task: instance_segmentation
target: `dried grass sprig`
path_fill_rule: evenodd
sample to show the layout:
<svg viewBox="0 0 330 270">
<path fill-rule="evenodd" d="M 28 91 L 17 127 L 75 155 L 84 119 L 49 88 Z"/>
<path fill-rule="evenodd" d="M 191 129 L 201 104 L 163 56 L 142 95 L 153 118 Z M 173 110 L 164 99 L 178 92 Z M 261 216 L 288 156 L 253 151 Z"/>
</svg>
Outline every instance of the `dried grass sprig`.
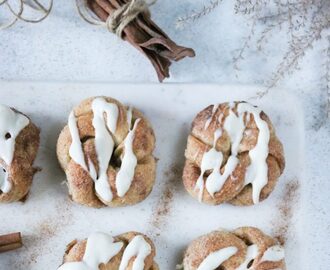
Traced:
<svg viewBox="0 0 330 270">
<path fill-rule="evenodd" d="M 233 66 L 235 70 L 240 70 L 239 64 L 244 58 L 245 52 L 252 46 L 251 42 L 255 43 L 259 52 L 266 48 L 269 50 L 275 45 L 268 41 L 280 33 L 286 35 L 288 41 L 287 48 L 282 55 L 282 59 L 268 79 L 266 92 L 259 93 L 260 98 L 272 88 L 277 85 L 282 78 L 298 69 L 301 61 L 309 50 L 313 49 L 322 37 L 323 32 L 330 31 L 330 0 L 235 0 L 234 9 L 235 13 L 239 16 L 243 16 L 250 23 L 251 27 L 250 31 L 243 41 L 241 46 L 234 51 L 233 59 Z M 322 52 L 326 61 L 326 74 L 325 78 L 327 93 L 328 118 L 330 115 L 330 48 Z M 194 12 L 190 15 L 179 18 L 179 22 L 192 22 L 208 14 L 206 7 L 199 12 Z M 256 32 L 257 27 L 262 30 Z M 212 10 L 213 11 L 218 5 L 215 5 Z"/>
<path fill-rule="evenodd" d="M 179 17 L 176 22 L 176 26 L 177 28 L 181 28 L 187 23 L 192 21 L 192 22 L 197 20 L 205 16 L 213 11 L 219 6 L 222 1 L 223 0 L 211 0 L 208 4 L 203 6 L 202 9 L 198 10 L 199 11 L 194 11 L 190 14 L 182 16 Z"/>
</svg>

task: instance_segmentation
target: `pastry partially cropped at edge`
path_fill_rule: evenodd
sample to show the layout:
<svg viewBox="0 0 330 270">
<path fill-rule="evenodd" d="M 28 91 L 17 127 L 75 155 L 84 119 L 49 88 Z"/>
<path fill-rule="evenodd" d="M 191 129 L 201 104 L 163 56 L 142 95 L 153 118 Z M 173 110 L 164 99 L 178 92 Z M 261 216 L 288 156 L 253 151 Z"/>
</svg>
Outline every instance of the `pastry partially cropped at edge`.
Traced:
<svg viewBox="0 0 330 270">
<path fill-rule="evenodd" d="M 188 138 L 187 147 L 185 153 L 186 161 L 183 174 L 183 182 L 187 191 L 201 202 L 215 205 L 227 202 L 236 205 L 247 205 L 256 204 L 266 199 L 274 189 L 279 177 L 283 172 L 285 165 L 283 147 L 276 135 L 275 130 L 269 118 L 261 109 L 246 102 L 235 102 L 209 106 L 200 112 L 193 121 L 191 133 Z"/>
<path fill-rule="evenodd" d="M 147 119 L 137 109 L 126 107 L 116 100 L 108 97 L 92 97 L 83 101 L 70 113 L 67 126 L 62 130 L 57 143 L 57 153 L 58 159 L 67 177 L 69 193 L 73 201 L 87 206 L 96 207 L 108 206 L 115 207 L 135 204 L 145 199 L 151 191 L 154 184 L 156 172 L 156 161 L 152 154 L 155 146 L 155 138 L 153 130 Z"/>
<path fill-rule="evenodd" d="M 231 232 L 223 231 L 214 231 L 206 235 L 200 237 L 193 241 L 188 247 L 185 252 L 182 266 L 184 270 L 212 270 L 216 269 L 229 270 L 285 270 L 285 257 L 284 248 L 276 240 L 254 227 L 243 227 Z"/>
<path fill-rule="evenodd" d="M 154 259 L 156 252 L 155 247 L 151 240 L 146 236 L 140 233 L 134 232 L 130 232 L 114 237 L 104 233 L 97 232 L 90 235 L 87 239 L 80 241 L 74 240 L 68 245 L 63 259 L 63 264 L 57 270 L 94 270 L 98 269 L 103 270 L 157 270 L 159 269 Z"/>
<path fill-rule="evenodd" d="M 24 201 L 29 192 L 35 174 L 37 169 L 33 167 L 33 163 L 36 157 L 39 145 L 39 130 L 26 115 L 14 109 L 0 104 L 0 202 L 7 203 L 18 201 Z"/>
</svg>

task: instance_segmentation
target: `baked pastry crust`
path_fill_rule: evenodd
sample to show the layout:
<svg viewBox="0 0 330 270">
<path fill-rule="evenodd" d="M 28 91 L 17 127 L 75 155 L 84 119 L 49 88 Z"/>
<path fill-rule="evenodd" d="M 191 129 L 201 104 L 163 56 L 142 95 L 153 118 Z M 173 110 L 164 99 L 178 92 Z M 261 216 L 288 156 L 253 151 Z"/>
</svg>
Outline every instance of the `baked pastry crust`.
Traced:
<svg viewBox="0 0 330 270">
<path fill-rule="evenodd" d="M 61 166 L 65 172 L 67 177 L 70 196 L 73 201 L 87 206 L 96 207 L 108 206 L 115 207 L 135 204 L 145 199 L 151 191 L 154 184 L 156 172 L 156 161 L 152 154 L 155 146 L 155 138 L 153 130 L 149 122 L 139 110 L 133 108 L 131 112 L 131 121 L 129 124 L 129 109 L 113 98 L 105 97 L 92 97 L 81 102 L 78 106 L 73 109 L 74 114 L 84 155 L 85 161 L 90 160 L 98 173 L 99 169 L 99 160 L 95 145 L 95 129 L 93 125 L 93 118 L 94 114 L 92 109 L 93 103 L 96 99 L 102 99 L 109 104 L 114 104 L 118 109 L 118 113 L 116 129 L 114 133 L 109 131 L 114 142 L 114 150 L 106 173 L 113 197 L 110 202 L 105 200 L 95 191 L 95 185 L 90 173 L 79 164 L 73 160 L 70 154 L 70 148 L 72 144 L 72 137 L 69 126 L 65 126 L 59 136 L 57 144 L 57 156 Z M 119 197 L 116 185 L 116 179 L 122 163 L 125 152 L 125 140 L 138 119 L 138 123 L 134 129 L 134 138 L 132 142 L 132 150 L 137 160 L 137 164 L 134 171 L 134 175 L 129 189 L 124 196 Z M 106 121 L 108 116 L 104 115 L 104 121 Z"/>
<path fill-rule="evenodd" d="M 249 104 L 244 102 L 236 102 L 232 103 L 225 103 L 217 105 L 211 105 L 199 112 L 193 121 L 191 132 L 189 136 L 185 153 L 186 160 L 183 175 L 183 182 L 186 189 L 190 195 L 205 203 L 215 205 L 227 202 L 236 205 L 254 205 L 252 184 L 246 181 L 252 179 L 247 179 L 247 172 L 251 163 L 250 153 L 258 146 L 260 130 L 258 126 L 264 123 L 265 133 L 269 133 L 268 148 L 268 153 L 265 160 L 267 168 L 266 183 L 262 188 L 260 192 L 258 201 L 262 201 L 266 199 L 274 189 L 279 177 L 283 172 L 285 165 L 283 146 L 276 135 L 274 128 L 269 118 L 264 112 Z M 221 176 L 225 175 L 225 170 L 233 151 L 233 138 L 229 132 L 228 118 L 235 118 L 230 125 L 234 126 L 240 124 L 239 120 L 242 120 L 243 128 L 241 137 L 236 148 L 237 154 L 234 158 L 238 158 L 238 162 L 233 170 L 224 181 L 222 187 L 213 194 L 210 194 L 206 187 L 202 190 L 196 187 L 197 183 L 202 172 L 201 168 L 202 166 L 203 158 L 210 150 L 215 151 L 223 157 L 221 165 L 219 169 Z M 202 177 L 204 184 L 213 170 L 209 169 L 204 172 Z M 245 106 L 250 112 L 237 112 L 240 106 Z"/>
<path fill-rule="evenodd" d="M 144 266 L 143 270 L 159 270 L 157 263 L 153 260 L 156 254 L 156 250 L 154 245 L 150 238 L 143 234 L 136 232 L 128 232 L 114 237 L 114 243 L 123 243 L 123 245 L 119 252 L 114 256 L 105 264 L 103 263 L 99 265 L 99 270 L 118 270 L 122 260 L 124 252 L 127 247 L 132 240 L 137 236 L 142 236 L 145 241 L 150 245 L 151 251 L 144 260 Z M 87 242 L 89 240 L 85 239 L 80 241 L 74 240 L 68 244 L 63 259 L 63 264 L 73 262 L 82 262 L 85 254 Z M 128 266 L 124 269 L 131 270 L 135 259 L 134 255 L 129 261 Z"/>
<path fill-rule="evenodd" d="M 207 257 L 227 248 L 235 248 L 234 252 L 227 257 L 222 263 L 218 264 L 216 269 L 231 270 L 244 270 L 248 269 L 253 270 L 271 270 L 280 269 L 285 270 L 284 250 L 283 247 L 278 244 L 276 240 L 265 234 L 259 229 L 252 227 L 241 227 L 231 232 L 223 231 L 225 230 L 214 231 L 206 235 L 200 237 L 195 240 L 189 245 L 184 254 L 183 265 L 183 270 L 197 270 L 201 269 L 201 265 L 204 261 L 204 269 L 210 269 L 205 266 L 205 261 Z M 254 254 L 251 255 L 251 250 L 254 250 Z"/>
<path fill-rule="evenodd" d="M 10 164 L 7 164 L 3 158 L 0 158 L 1 169 L 8 174 L 8 180 L 10 183 L 11 187 L 9 192 L 4 192 L 0 190 L 0 203 L 9 203 L 17 201 L 24 201 L 28 195 L 33 180 L 34 174 L 39 170 L 33 166 L 38 151 L 40 140 L 39 134 L 40 132 L 39 128 L 31 121 L 29 117 L 13 108 L 8 108 L 6 109 L 11 110 L 18 115 L 25 116 L 28 120 L 28 124 L 17 134 L 16 138 L 11 137 L 14 135 L 9 132 L 5 135 L 10 139 L 15 139 L 14 146 L 14 151 L 12 160 Z M 5 108 L 7 107 L 0 105 Z"/>
</svg>

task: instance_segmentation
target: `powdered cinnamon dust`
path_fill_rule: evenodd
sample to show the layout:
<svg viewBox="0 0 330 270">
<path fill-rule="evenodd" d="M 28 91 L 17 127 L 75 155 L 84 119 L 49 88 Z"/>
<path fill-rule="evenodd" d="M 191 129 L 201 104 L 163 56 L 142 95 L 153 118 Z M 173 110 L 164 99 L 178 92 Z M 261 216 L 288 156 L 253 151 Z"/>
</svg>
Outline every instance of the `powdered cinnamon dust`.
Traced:
<svg viewBox="0 0 330 270">
<path fill-rule="evenodd" d="M 273 223 L 274 229 L 274 234 L 281 244 L 285 243 L 288 237 L 289 230 L 294 212 L 294 209 L 299 197 L 299 192 L 300 184 L 298 179 L 294 179 L 290 181 L 285 185 L 285 192 L 278 206 L 278 215 Z"/>
<path fill-rule="evenodd" d="M 171 204 L 173 200 L 173 195 L 174 191 L 178 186 L 180 184 L 180 180 L 182 176 L 182 165 L 172 164 L 164 173 L 164 175 L 166 182 L 163 193 L 157 204 L 153 213 L 151 221 L 151 225 L 156 228 L 159 229 L 166 225 L 166 217 L 170 214 L 171 210 Z"/>
<path fill-rule="evenodd" d="M 47 245 L 51 242 L 52 237 L 56 236 L 64 227 L 71 223 L 72 215 L 67 202 L 63 201 L 58 203 L 55 207 L 54 214 L 49 217 L 45 217 L 45 219 L 36 224 L 32 230 L 33 234 L 31 235 L 23 235 L 24 244 L 23 251 L 24 252 L 20 252 L 20 259 L 15 261 L 13 264 L 13 268 L 18 270 L 23 269 L 33 269 L 33 265 L 38 261 L 39 256 L 42 256 L 48 253 L 50 254 L 52 253 L 51 246 Z"/>
</svg>

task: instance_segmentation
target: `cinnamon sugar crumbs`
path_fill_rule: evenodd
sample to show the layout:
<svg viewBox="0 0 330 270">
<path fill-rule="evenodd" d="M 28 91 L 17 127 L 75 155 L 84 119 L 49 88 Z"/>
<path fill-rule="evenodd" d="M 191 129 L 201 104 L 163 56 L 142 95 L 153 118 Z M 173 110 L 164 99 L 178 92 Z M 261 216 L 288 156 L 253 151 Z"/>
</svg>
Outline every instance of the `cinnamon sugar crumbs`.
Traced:
<svg viewBox="0 0 330 270">
<path fill-rule="evenodd" d="M 52 247 L 48 245 L 53 237 L 57 235 L 64 227 L 71 223 L 72 215 L 67 202 L 63 201 L 58 203 L 55 207 L 54 215 L 45 218 L 34 226 L 32 230 L 33 234 L 29 235 L 23 235 L 23 241 L 24 243 L 23 252 L 20 252 L 20 259 L 13 262 L 13 268 L 18 270 L 23 269 L 33 269 L 33 265 L 37 264 L 39 257 L 52 252 Z"/>
<path fill-rule="evenodd" d="M 275 226 L 274 233 L 275 237 L 283 246 L 287 239 L 293 215 L 294 208 L 299 196 L 299 192 L 300 184 L 298 179 L 294 179 L 290 181 L 285 185 L 285 191 L 283 197 L 278 205 L 278 209 L 279 213 L 276 217 L 276 221 L 273 222 L 274 228 Z"/>
<path fill-rule="evenodd" d="M 180 181 L 182 174 L 182 166 L 177 164 L 172 164 L 164 173 L 164 178 L 166 179 L 166 183 L 164 188 L 163 193 L 158 202 L 153 213 L 151 223 L 154 228 L 161 229 L 166 223 L 166 217 L 170 214 L 171 210 L 171 204 L 173 200 L 173 195 L 174 191 L 180 183 Z"/>
</svg>

